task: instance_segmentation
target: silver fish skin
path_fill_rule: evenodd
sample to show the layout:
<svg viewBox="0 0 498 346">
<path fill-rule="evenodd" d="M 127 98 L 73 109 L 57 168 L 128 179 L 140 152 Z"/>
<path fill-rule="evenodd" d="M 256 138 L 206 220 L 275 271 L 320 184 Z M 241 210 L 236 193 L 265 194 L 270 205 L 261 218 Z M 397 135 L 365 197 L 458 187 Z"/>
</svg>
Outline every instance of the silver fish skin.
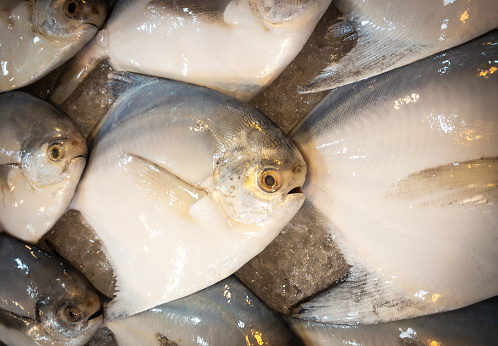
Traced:
<svg viewBox="0 0 498 346">
<path fill-rule="evenodd" d="M 494 31 L 477 40 L 376 77 L 332 91 L 291 134 L 309 165 L 307 180 L 303 189 L 308 199 L 330 219 L 332 233 L 346 260 L 352 267 L 347 280 L 325 294 L 302 305 L 296 312 L 298 317 L 336 324 L 378 323 L 455 309 L 475 303 L 498 294 L 498 246 L 496 232 L 498 225 L 498 100 L 498 33 Z"/>
<path fill-rule="evenodd" d="M 107 9 L 104 0 L 35 0 L 31 1 L 21 0 L 3 0 L 0 6 L 0 92 L 15 89 L 29 84 L 39 79 L 74 56 L 85 44 L 93 38 L 103 24 L 107 14 Z"/>
<path fill-rule="evenodd" d="M 48 102 L 19 91 L 12 91 L 0 95 L 0 225 L 3 230 L 19 238 L 35 244 L 54 224 L 66 210 L 72 198 L 86 163 L 87 147 L 86 141 L 69 117 Z"/>
<path fill-rule="evenodd" d="M 356 325 L 352 326 L 325 324 L 297 319 L 287 319 L 288 322 L 296 332 L 302 338 L 306 345 L 322 346 L 347 345 L 394 346 L 408 345 L 423 346 L 445 345 L 460 346 L 472 345 L 491 346 L 496 344 L 498 333 L 496 326 L 498 322 L 498 298 L 497 297 L 457 310 L 426 316 L 373 325 Z"/>
<path fill-rule="evenodd" d="M 167 0 L 120 0 L 116 4 L 110 17 L 105 26 L 85 49 L 80 52 L 68 65 L 51 97 L 52 101 L 58 105 L 63 103 L 92 69 L 102 60 L 108 59 L 112 68 L 117 71 L 127 71 L 168 78 L 206 86 L 246 101 L 250 99 L 275 79 L 294 58 L 302 48 L 330 3 L 330 0 L 283 1 L 279 0 L 218 0 L 214 1 L 192 0 L 171 1 Z"/>
<path fill-rule="evenodd" d="M 106 327 L 112 331 L 119 345 L 123 346 L 128 345 L 200 345 L 273 345 L 292 346 L 303 345 L 299 338 L 274 311 L 269 308 L 253 293 L 238 280 L 232 276 L 216 284 L 189 296 L 153 308 L 142 313 L 119 320 L 106 323 Z"/>
<path fill-rule="evenodd" d="M 4 233 L 0 233 L 0 274 L 2 278 L 0 282 L 0 340 L 10 346 L 25 345 L 83 345 L 103 323 L 102 308 L 102 301 L 100 295 L 83 276 L 66 262 L 45 252 L 30 244 L 23 242 Z"/>
<path fill-rule="evenodd" d="M 498 2 L 494 0 L 424 0 L 415 2 L 400 0 L 341 0 L 333 3 L 344 13 L 346 19 L 328 29 L 331 35 L 345 36 L 345 39 L 357 39 L 356 45 L 349 53 L 338 61 L 334 61 L 316 76 L 309 85 L 299 87 L 299 93 L 308 93 L 332 89 L 371 77 L 411 63 L 421 59 L 469 41 L 498 27 Z"/>
<path fill-rule="evenodd" d="M 95 133 L 90 135 L 90 156 L 89 161 L 70 208 L 78 210 L 103 242 L 106 254 L 114 269 L 117 279 L 117 293 L 106 312 L 106 318 L 112 320 L 139 312 L 198 291 L 230 275 L 267 246 L 292 218 L 305 200 L 300 190 L 306 176 L 306 165 L 295 145 L 266 116 L 239 100 L 207 88 L 186 83 L 129 73 L 113 74 L 113 90 L 123 90 Z"/>
</svg>

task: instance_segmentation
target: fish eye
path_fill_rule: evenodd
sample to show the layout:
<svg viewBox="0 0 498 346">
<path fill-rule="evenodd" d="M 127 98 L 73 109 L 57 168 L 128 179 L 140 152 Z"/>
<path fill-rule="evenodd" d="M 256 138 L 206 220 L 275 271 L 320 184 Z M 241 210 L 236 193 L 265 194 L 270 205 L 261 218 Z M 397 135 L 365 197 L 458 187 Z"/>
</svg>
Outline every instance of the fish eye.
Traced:
<svg viewBox="0 0 498 346">
<path fill-rule="evenodd" d="M 66 307 L 64 311 L 64 316 L 71 322 L 76 322 L 80 321 L 83 317 L 83 313 L 78 309 L 74 307 L 68 306 L 70 307 Z"/>
<path fill-rule="evenodd" d="M 282 184 L 281 183 L 280 174 L 276 170 L 270 169 L 265 169 L 260 175 L 258 180 L 258 184 L 261 189 L 266 192 L 271 193 L 275 192 L 279 190 Z"/>
<path fill-rule="evenodd" d="M 57 143 L 53 143 L 55 144 L 50 145 L 47 151 L 48 156 L 52 161 L 57 162 L 61 160 L 63 158 L 64 154 L 64 149 L 61 144 Z"/>
<path fill-rule="evenodd" d="M 69 18 L 73 19 L 78 17 L 81 11 L 80 4 L 76 1 L 70 0 L 65 2 L 63 6 L 64 14 Z"/>
</svg>

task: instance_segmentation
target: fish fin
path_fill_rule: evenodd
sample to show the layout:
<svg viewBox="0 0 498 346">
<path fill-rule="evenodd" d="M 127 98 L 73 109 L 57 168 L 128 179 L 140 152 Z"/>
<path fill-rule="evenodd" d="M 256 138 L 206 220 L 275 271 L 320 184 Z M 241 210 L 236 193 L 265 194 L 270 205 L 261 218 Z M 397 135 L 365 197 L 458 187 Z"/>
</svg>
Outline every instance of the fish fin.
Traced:
<svg viewBox="0 0 498 346">
<path fill-rule="evenodd" d="M 348 20 L 329 29 L 329 34 L 343 36 L 348 40 L 356 40 L 356 44 L 349 53 L 337 61 L 332 61 L 317 75 L 312 80 L 308 85 L 298 86 L 298 92 L 302 94 L 311 93 L 334 89 L 341 86 L 346 85 L 375 76 L 419 59 L 430 54 L 426 48 L 422 43 L 410 42 L 408 37 L 400 37 L 396 34 L 388 31 L 379 33 L 375 31 L 372 32 L 361 28 L 361 25 L 357 22 Z M 428 54 L 422 55 L 424 51 Z"/>
<path fill-rule="evenodd" d="M 393 183 L 391 189 L 386 193 L 386 197 L 406 200 L 417 201 L 423 206 L 448 206 L 454 204 L 464 205 L 468 208 L 474 208 L 482 203 L 489 203 L 494 204 L 498 202 L 498 158 L 485 158 L 477 160 L 473 160 L 448 164 L 424 170 L 410 175 Z"/>
<path fill-rule="evenodd" d="M 71 59 L 67 63 L 62 74 L 59 78 L 57 84 L 50 97 L 51 102 L 58 106 L 62 105 L 76 90 L 95 67 L 106 59 L 106 47 L 101 46 L 107 44 L 107 38 L 106 40 L 107 30 L 101 30 L 88 44 Z"/>
<path fill-rule="evenodd" d="M 136 89 L 143 87 L 151 83 L 157 82 L 159 80 L 164 79 L 157 77 L 136 73 L 123 71 L 114 71 L 108 75 L 109 80 L 107 85 L 116 100 L 126 98 L 126 94 L 127 95 L 136 91 Z"/>
<path fill-rule="evenodd" d="M 22 317 L 16 314 L 6 310 L 2 309 L 0 309 L 0 325 L 7 329 L 21 330 L 25 330 L 30 321 L 34 321 L 26 317 Z"/>
<path fill-rule="evenodd" d="M 166 8 L 168 9 L 175 8 L 182 11 L 186 11 L 191 12 L 197 14 L 204 13 L 217 12 L 222 13 L 226 7 L 232 0 L 176 0 L 172 1 L 158 0 L 153 0 L 148 3 L 148 8 L 153 7 L 161 9 Z"/>
<path fill-rule="evenodd" d="M 125 171 L 131 175 L 135 181 L 135 186 L 143 192 L 154 198 L 158 208 L 165 209 L 175 208 L 174 213 L 179 213 L 192 220 L 191 209 L 192 205 L 207 195 L 206 192 L 195 187 L 179 178 L 162 167 L 144 158 L 137 155 L 123 154 L 121 161 L 125 162 L 124 167 Z"/>
<path fill-rule="evenodd" d="M 289 137 L 295 140 L 309 132 L 307 128 L 311 127 L 314 122 L 325 117 L 330 117 L 331 111 L 329 110 L 336 108 L 337 104 L 342 102 L 349 97 L 348 95 L 354 94 L 356 89 L 361 86 L 358 84 L 350 84 L 333 90 L 331 90 L 328 94 L 322 98 L 316 106 L 304 117 L 296 124 L 288 134 Z M 313 119 L 313 122 L 307 121 L 308 118 Z"/>
<path fill-rule="evenodd" d="M 295 308 L 293 312 L 293 317 L 327 323 L 347 325 L 380 323 L 392 319 L 392 313 L 396 312 L 396 319 L 407 318 L 420 315 L 428 307 L 426 302 L 406 293 L 403 289 L 398 286 L 392 278 L 386 278 L 375 269 L 353 265 L 346 279 L 335 286 L 325 293 Z"/>
<path fill-rule="evenodd" d="M 108 78 L 107 87 L 110 91 L 115 99 L 113 103 L 107 112 L 93 128 L 87 137 L 87 142 L 89 147 L 101 128 L 108 118 L 113 112 L 116 107 L 118 107 L 122 100 L 127 98 L 127 95 L 134 93 L 138 89 L 151 83 L 153 83 L 163 79 L 158 77 L 150 76 L 136 73 L 121 71 L 114 71 L 108 74 Z"/>
</svg>

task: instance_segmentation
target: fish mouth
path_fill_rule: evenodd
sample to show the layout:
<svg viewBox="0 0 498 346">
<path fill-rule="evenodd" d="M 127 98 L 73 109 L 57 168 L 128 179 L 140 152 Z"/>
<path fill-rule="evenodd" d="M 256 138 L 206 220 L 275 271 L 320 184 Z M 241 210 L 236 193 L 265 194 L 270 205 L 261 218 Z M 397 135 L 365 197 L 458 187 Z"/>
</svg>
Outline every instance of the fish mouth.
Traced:
<svg viewBox="0 0 498 346">
<path fill-rule="evenodd" d="M 296 187 L 292 189 L 288 192 L 288 196 L 290 194 L 300 194 L 304 193 L 302 191 L 302 186 L 297 186 L 299 187 Z"/>
</svg>

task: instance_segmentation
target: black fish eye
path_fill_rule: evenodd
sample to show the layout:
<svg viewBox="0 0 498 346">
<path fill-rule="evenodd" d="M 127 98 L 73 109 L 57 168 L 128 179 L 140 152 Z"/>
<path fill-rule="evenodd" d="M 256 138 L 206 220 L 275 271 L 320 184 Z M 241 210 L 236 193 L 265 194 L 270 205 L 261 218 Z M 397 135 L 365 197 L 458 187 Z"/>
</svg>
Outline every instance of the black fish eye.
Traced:
<svg viewBox="0 0 498 346">
<path fill-rule="evenodd" d="M 258 179 L 258 184 L 261 189 L 266 192 L 271 193 L 275 192 L 279 190 L 282 184 L 279 172 L 275 170 L 271 169 L 265 169 L 260 175 Z"/>
<path fill-rule="evenodd" d="M 69 320 L 71 322 L 76 322 L 80 321 L 83 317 L 83 313 L 78 309 L 74 307 L 66 307 L 64 311 L 64 314 L 68 321 Z"/>
<path fill-rule="evenodd" d="M 48 156 L 50 159 L 51 160 L 55 162 L 59 161 L 63 158 L 64 154 L 64 149 L 61 144 L 57 143 L 53 143 L 55 144 L 50 145 L 47 151 Z"/>
<path fill-rule="evenodd" d="M 64 3 L 63 8 L 64 9 L 64 13 L 68 18 L 72 18 L 73 19 L 78 17 L 81 10 L 80 5 L 77 1 L 69 0 Z"/>
</svg>

